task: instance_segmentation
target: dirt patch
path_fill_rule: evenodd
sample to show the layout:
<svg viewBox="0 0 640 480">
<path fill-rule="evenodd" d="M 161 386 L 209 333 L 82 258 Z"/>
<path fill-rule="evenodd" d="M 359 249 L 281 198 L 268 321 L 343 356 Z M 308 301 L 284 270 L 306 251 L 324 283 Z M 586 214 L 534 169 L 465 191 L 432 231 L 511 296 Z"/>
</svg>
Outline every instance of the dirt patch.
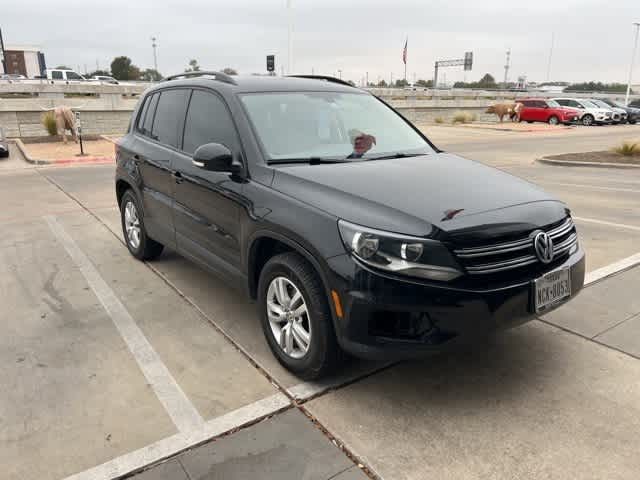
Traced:
<svg viewBox="0 0 640 480">
<path fill-rule="evenodd" d="M 595 151 L 593 152 L 564 154 L 548 156 L 544 159 L 573 162 L 611 163 L 632 164 L 640 165 L 640 155 L 625 156 L 611 151 Z"/>
<path fill-rule="evenodd" d="M 30 158 L 47 161 L 82 159 L 83 157 L 79 156 L 80 150 L 80 145 L 70 141 L 66 145 L 61 142 L 37 143 L 32 143 L 25 145 L 26 149 Z M 105 140 L 93 140 L 85 141 L 83 138 L 83 147 L 84 151 L 87 156 L 96 157 L 114 158 L 114 144 Z"/>
</svg>

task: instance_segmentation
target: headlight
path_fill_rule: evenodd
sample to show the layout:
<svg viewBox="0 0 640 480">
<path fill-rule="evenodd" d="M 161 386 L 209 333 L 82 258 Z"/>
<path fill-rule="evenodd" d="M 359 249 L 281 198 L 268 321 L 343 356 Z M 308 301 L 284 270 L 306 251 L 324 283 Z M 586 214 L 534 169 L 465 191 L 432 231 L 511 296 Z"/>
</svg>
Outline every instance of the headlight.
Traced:
<svg viewBox="0 0 640 480">
<path fill-rule="evenodd" d="M 438 241 L 396 234 L 368 228 L 340 220 L 338 224 L 341 237 L 348 252 L 362 262 L 375 268 L 392 273 L 414 277 L 443 281 L 449 281 L 463 275 L 455 260 L 447 248 Z"/>
</svg>

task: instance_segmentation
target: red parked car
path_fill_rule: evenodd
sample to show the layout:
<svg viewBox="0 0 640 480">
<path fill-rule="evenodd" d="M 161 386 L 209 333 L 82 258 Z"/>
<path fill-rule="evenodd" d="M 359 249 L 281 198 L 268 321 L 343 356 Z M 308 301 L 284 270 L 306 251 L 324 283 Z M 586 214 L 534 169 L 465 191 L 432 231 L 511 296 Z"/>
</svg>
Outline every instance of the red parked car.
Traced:
<svg viewBox="0 0 640 480">
<path fill-rule="evenodd" d="M 545 122 L 552 125 L 573 123 L 578 121 L 581 113 L 575 109 L 562 106 L 553 100 L 547 99 L 518 99 L 517 102 L 524 105 L 520 113 L 520 121 L 526 121 L 530 123 L 535 122 Z"/>
</svg>

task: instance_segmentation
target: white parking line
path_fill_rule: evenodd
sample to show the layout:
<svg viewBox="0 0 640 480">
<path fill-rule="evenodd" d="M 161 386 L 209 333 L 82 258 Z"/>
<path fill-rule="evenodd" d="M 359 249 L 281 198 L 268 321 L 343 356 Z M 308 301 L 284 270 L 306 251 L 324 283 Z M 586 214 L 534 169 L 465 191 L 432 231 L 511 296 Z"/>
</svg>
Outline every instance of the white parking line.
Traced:
<svg viewBox="0 0 640 480">
<path fill-rule="evenodd" d="M 601 279 L 630 268 L 639 264 L 640 264 L 640 253 L 636 254 L 596 270 L 587 273 L 585 277 L 585 285 L 595 282 Z"/>
<path fill-rule="evenodd" d="M 145 377 L 175 425 L 180 432 L 189 432 L 202 426 L 204 421 L 194 406 L 187 397 L 120 300 L 104 280 L 88 258 L 53 215 L 45 218 L 51 230 L 65 249 L 82 274 L 112 320 L 136 361 Z"/>
<path fill-rule="evenodd" d="M 611 222 L 595 219 L 582 217 L 573 217 L 574 221 L 575 220 L 591 223 L 594 223 L 613 227 L 620 228 L 628 229 L 636 231 L 640 231 L 640 226 L 630 225 Z"/>
<path fill-rule="evenodd" d="M 616 191 L 623 192 L 640 193 L 640 188 L 625 188 L 611 187 L 583 184 L 570 183 L 550 181 L 544 180 L 536 180 L 536 182 L 545 184 L 549 184 L 563 186 L 567 186 L 599 190 L 610 191 Z"/>
<path fill-rule="evenodd" d="M 289 400 L 283 393 L 278 393 L 204 423 L 194 430 L 179 433 L 132 452 L 126 454 L 87 470 L 70 476 L 63 480 L 109 480 L 129 474 L 174 455 L 229 431 L 250 423 L 277 412 L 291 405 Z"/>
</svg>

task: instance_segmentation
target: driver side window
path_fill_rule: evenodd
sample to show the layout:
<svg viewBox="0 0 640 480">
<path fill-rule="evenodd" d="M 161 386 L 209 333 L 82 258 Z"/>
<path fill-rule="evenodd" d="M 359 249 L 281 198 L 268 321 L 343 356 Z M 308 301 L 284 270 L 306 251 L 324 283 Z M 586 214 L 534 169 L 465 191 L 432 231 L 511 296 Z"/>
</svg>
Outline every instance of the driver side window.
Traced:
<svg viewBox="0 0 640 480">
<path fill-rule="evenodd" d="M 183 151 L 191 156 L 199 146 L 209 143 L 217 143 L 225 145 L 233 152 L 238 148 L 239 144 L 234 124 L 225 104 L 217 95 L 200 90 L 194 90 L 190 100 L 185 123 L 183 146 Z"/>
</svg>

